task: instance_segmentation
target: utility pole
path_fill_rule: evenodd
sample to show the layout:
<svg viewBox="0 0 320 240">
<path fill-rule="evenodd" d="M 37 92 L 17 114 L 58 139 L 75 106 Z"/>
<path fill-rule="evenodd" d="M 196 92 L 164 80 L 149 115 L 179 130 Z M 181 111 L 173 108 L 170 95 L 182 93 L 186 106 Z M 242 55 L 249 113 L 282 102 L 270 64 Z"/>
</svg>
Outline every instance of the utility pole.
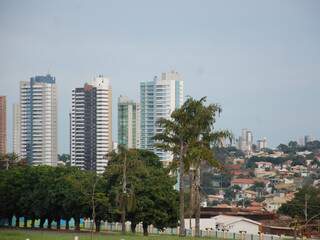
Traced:
<svg viewBox="0 0 320 240">
<path fill-rule="evenodd" d="M 304 211 L 305 217 L 305 222 L 307 222 L 308 218 L 308 194 L 305 194 L 305 207 Z"/>
<path fill-rule="evenodd" d="M 96 221 L 96 213 L 95 209 L 96 211 L 95 198 L 95 191 L 98 180 L 98 178 L 95 172 L 94 179 L 94 180 L 92 188 L 92 194 L 91 198 L 92 204 L 92 217 L 91 234 L 91 240 L 93 239 L 93 236 L 94 226 L 96 222 L 95 219 Z M 96 232 L 99 228 L 100 227 L 96 225 Z"/>
<path fill-rule="evenodd" d="M 201 182 L 200 180 L 201 174 L 200 165 L 195 171 L 195 202 L 196 206 L 195 211 L 195 235 L 196 237 L 200 237 L 200 226 L 201 208 L 201 204 L 200 187 Z"/>
<path fill-rule="evenodd" d="M 122 207 L 121 214 L 122 232 L 122 234 L 125 234 L 126 230 L 125 219 L 126 215 L 125 202 L 125 196 L 127 192 L 126 189 L 126 159 L 127 161 L 126 148 L 124 151 L 124 156 L 123 173 L 122 195 L 121 202 L 121 209 Z"/>
</svg>

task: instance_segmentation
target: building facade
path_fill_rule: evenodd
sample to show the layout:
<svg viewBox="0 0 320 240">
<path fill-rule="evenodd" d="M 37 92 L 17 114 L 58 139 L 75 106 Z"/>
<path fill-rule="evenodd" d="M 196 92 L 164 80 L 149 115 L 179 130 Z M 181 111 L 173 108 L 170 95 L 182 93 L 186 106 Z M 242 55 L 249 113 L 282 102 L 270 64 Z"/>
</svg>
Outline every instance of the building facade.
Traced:
<svg viewBox="0 0 320 240">
<path fill-rule="evenodd" d="M 264 139 L 257 140 L 257 150 L 260 151 L 267 148 L 267 139 L 266 138 L 262 138 Z"/>
<path fill-rule="evenodd" d="M 44 76 L 36 76 L 31 78 L 30 81 L 20 81 L 20 119 L 21 123 L 20 134 L 20 157 L 26 159 L 30 165 L 44 165 L 57 166 L 57 90 L 55 77 L 49 75 Z"/>
<path fill-rule="evenodd" d="M 308 135 L 304 136 L 304 146 L 308 143 L 314 141 L 314 138 L 312 137 L 313 136 Z"/>
<path fill-rule="evenodd" d="M 102 76 L 99 76 L 93 80 L 90 84 L 86 84 L 81 88 L 76 88 L 72 90 L 72 101 L 71 124 L 71 131 L 70 135 L 71 139 L 71 165 L 79 167 L 83 169 L 96 171 L 98 173 L 104 172 L 107 162 L 106 154 L 112 150 L 112 91 L 109 79 Z"/>
<path fill-rule="evenodd" d="M 140 105 L 131 100 L 124 96 L 120 96 L 118 99 L 118 144 L 122 145 L 128 148 L 140 148 Z"/>
<path fill-rule="evenodd" d="M 251 131 L 247 129 L 242 129 L 242 133 L 239 139 L 239 146 L 240 150 L 241 150 L 247 154 L 250 154 L 252 151 L 253 139 L 253 135 Z"/>
<path fill-rule="evenodd" d="M 6 154 L 7 152 L 7 130 L 6 109 L 6 96 L 0 96 L 0 154 Z"/>
<path fill-rule="evenodd" d="M 179 73 L 173 71 L 165 73 L 162 73 L 160 77 L 155 77 L 153 81 L 143 82 L 140 85 L 141 118 L 141 137 L 140 144 L 142 149 L 146 149 L 154 151 L 158 155 L 162 161 L 171 161 L 172 157 L 170 153 L 155 149 L 153 137 L 158 133 L 161 133 L 163 130 L 157 123 L 158 120 L 162 118 L 169 119 L 172 112 L 176 109 L 182 106 L 184 97 L 184 83 L 179 74 Z"/>
<path fill-rule="evenodd" d="M 18 104 L 13 104 L 13 152 L 20 156 L 21 144 L 20 146 L 21 140 L 21 114 L 20 105 Z"/>
</svg>

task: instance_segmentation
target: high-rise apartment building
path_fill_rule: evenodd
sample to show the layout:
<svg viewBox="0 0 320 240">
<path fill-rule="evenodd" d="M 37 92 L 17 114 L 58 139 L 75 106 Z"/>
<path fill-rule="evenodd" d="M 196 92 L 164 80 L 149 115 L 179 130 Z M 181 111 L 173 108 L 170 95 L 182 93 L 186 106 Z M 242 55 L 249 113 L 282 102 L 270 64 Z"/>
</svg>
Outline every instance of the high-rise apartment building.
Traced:
<svg viewBox="0 0 320 240">
<path fill-rule="evenodd" d="M 6 154 L 7 150 L 7 129 L 6 112 L 6 96 L 0 96 L 0 154 Z"/>
<path fill-rule="evenodd" d="M 79 167 L 82 169 L 93 170 L 98 173 L 102 173 L 107 165 L 107 161 L 106 154 L 112 150 L 112 91 L 109 79 L 102 76 L 99 76 L 90 83 L 81 88 L 76 88 L 72 90 L 72 101 L 71 124 L 71 165 Z"/>
<path fill-rule="evenodd" d="M 242 129 L 242 133 L 239 139 L 239 148 L 244 152 L 248 154 L 252 152 L 253 138 L 252 132 L 250 130 L 246 129 Z"/>
<path fill-rule="evenodd" d="M 118 100 L 118 144 L 123 145 L 130 149 L 131 148 L 140 148 L 140 105 L 135 102 L 131 100 L 124 96 L 120 96 Z"/>
<path fill-rule="evenodd" d="M 20 156 L 21 147 L 20 142 L 21 144 L 21 116 L 20 105 L 18 104 L 13 104 L 13 152 Z"/>
<path fill-rule="evenodd" d="M 265 138 L 257 140 L 257 150 L 260 151 L 263 149 L 266 149 L 267 147 L 267 140 L 268 139 Z"/>
<path fill-rule="evenodd" d="M 307 135 L 305 136 L 304 137 L 304 145 L 305 145 L 309 142 L 315 141 L 314 140 L 314 139 L 311 135 Z"/>
<path fill-rule="evenodd" d="M 184 95 L 184 88 L 183 81 L 178 73 L 174 71 L 170 71 L 172 72 L 162 73 L 160 77 L 155 77 L 153 81 L 143 82 L 140 85 L 141 118 L 141 138 L 140 144 L 142 149 L 147 149 L 152 150 L 159 156 L 162 161 L 168 161 L 172 160 L 171 154 L 154 148 L 154 142 L 153 138 L 156 133 L 160 133 L 164 130 L 156 123 L 160 118 L 164 118 L 169 119 L 171 114 L 175 109 L 180 107 L 183 103 Z"/>
<path fill-rule="evenodd" d="M 30 81 L 20 81 L 20 114 L 21 119 L 20 140 L 20 157 L 27 159 L 28 163 L 34 165 L 44 165 L 57 166 L 57 90 L 55 77 L 49 75 L 42 76 L 36 76 L 31 78 Z"/>
</svg>

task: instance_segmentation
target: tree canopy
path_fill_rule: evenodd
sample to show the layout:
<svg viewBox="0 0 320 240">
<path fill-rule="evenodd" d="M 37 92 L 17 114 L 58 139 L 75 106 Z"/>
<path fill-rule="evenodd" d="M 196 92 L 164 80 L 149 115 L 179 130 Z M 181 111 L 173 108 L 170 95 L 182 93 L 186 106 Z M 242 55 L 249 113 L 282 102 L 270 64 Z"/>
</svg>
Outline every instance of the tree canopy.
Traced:
<svg viewBox="0 0 320 240">
<path fill-rule="evenodd" d="M 320 215 L 320 189 L 312 186 L 305 186 L 302 188 L 297 192 L 292 200 L 284 204 L 279 208 L 278 212 L 292 217 L 296 217 L 300 219 L 304 219 L 306 218 L 306 214 L 305 210 L 306 210 L 307 210 L 307 218 L 309 219 L 313 217 L 313 216 Z M 306 206 L 308 207 L 305 209 L 305 205 Z"/>
<path fill-rule="evenodd" d="M 17 220 L 16 225 L 19 226 L 19 217 L 24 217 L 26 226 L 29 219 L 33 228 L 36 220 L 40 220 L 40 228 L 43 228 L 46 221 L 49 229 L 54 221 L 59 229 L 61 219 L 66 220 L 66 228 L 68 228 L 70 219 L 74 219 L 76 229 L 80 230 L 80 219 L 85 218 L 95 221 L 96 231 L 100 231 L 100 223 L 105 220 L 114 221 L 119 221 L 120 206 L 119 201 L 121 195 L 125 198 L 126 208 L 128 212 L 125 220 L 136 224 L 142 222 L 147 235 L 147 227 L 151 224 L 160 229 L 171 226 L 178 226 L 178 194 L 174 187 L 177 178 L 169 175 L 169 170 L 162 167 L 160 160 L 154 153 L 145 150 L 129 149 L 127 159 L 127 179 L 126 191 L 123 196 L 122 187 L 122 170 L 123 160 L 121 155 L 112 152 L 109 163 L 104 175 L 98 175 L 94 172 L 82 170 L 74 167 L 58 166 L 59 167 L 41 166 L 9 166 L 8 170 L 0 170 L 0 219 L 8 219 L 10 226 L 13 215 Z"/>
</svg>

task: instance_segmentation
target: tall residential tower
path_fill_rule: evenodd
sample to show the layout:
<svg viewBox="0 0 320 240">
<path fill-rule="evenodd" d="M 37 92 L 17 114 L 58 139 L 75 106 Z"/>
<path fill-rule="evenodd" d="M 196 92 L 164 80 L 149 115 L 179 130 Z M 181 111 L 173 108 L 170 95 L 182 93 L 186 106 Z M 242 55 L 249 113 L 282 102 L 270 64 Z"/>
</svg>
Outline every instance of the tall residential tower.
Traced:
<svg viewBox="0 0 320 240">
<path fill-rule="evenodd" d="M 253 140 L 253 136 L 251 131 L 247 129 L 242 129 L 242 133 L 239 139 L 239 148 L 244 152 L 247 154 L 250 154 L 252 151 Z"/>
<path fill-rule="evenodd" d="M 13 152 L 20 156 L 21 147 L 20 142 L 21 144 L 21 116 L 20 105 L 18 104 L 14 104 L 13 107 Z"/>
<path fill-rule="evenodd" d="M 71 165 L 80 167 L 81 169 L 92 170 L 96 171 L 98 173 L 102 173 L 107 165 L 106 154 L 112 150 L 112 91 L 109 79 L 102 76 L 99 76 L 90 83 L 81 88 L 76 88 L 72 90 L 72 101 L 71 124 Z"/>
<path fill-rule="evenodd" d="M 44 165 L 57 166 L 57 94 L 56 81 L 54 77 L 50 75 L 44 76 L 36 76 L 31 78 L 30 81 L 20 81 L 20 107 L 21 127 L 20 131 L 21 136 L 20 145 L 20 157 L 27 159 L 28 163 L 34 165 Z"/>
<path fill-rule="evenodd" d="M 183 103 L 184 95 L 184 85 L 180 75 L 174 71 L 170 71 L 172 72 L 162 73 L 160 77 L 155 77 L 153 81 L 143 82 L 140 85 L 141 116 L 141 140 L 140 144 L 142 149 L 147 149 L 152 150 L 159 156 L 162 161 L 168 161 L 172 160 L 171 154 L 154 148 L 154 142 L 153 138 L 156 133 L 160 133 L 164 130 L 156 123 L 160 118 L 164 118 L 169 119 L 172 112 L 177 108 L 181 107 Z"/>
<path fill-rule="evenodd" d="M 0 154 L 6 154 L 7 150 L 7 129 L 6 112 L 6 96 L 0 96 Z"/>
<path fill-rule="evenodd" d="M 118 100 L 118 144 L 123 145 L 130 149 L 131 148 L 140 148 L 140 108 L 139 104 L 138 104 L 124 96 L 120 96 Z"/>
</svg>

